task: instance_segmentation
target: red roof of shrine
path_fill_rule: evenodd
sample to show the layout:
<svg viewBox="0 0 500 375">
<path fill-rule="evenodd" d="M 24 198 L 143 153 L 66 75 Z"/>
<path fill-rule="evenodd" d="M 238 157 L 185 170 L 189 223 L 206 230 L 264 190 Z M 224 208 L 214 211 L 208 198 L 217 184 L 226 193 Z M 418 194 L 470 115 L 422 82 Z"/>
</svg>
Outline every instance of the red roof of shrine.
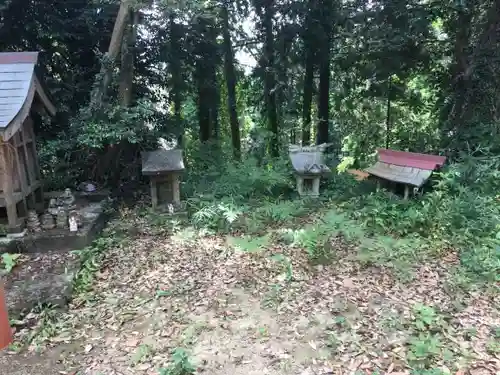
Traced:
<svg viewBox="0 0 500 375">
<path fill-rule="evenodd" d="M 411 185 L 418 187 L 422 186 L 429 178 L 434 170 L 445 163 L 447 157 L 431 155 L 383 149 L 378 149 L 378 161 L 372 166 L 365 170 L 370 174 L 388 180 L 400 183 Z"/>
<path fill-rule="evenodd" d="M 446 157 L 442 156 L 431 155 L 418 153 L 398 151 L 385 149 L 378 149 L 378 155 L 379 161 L 390 164 L 406 167 L 410 167 L 417 168 L 425 170 L 433 170 L 437 168 L 442 166 L 446 161 Z"/>
</svg>

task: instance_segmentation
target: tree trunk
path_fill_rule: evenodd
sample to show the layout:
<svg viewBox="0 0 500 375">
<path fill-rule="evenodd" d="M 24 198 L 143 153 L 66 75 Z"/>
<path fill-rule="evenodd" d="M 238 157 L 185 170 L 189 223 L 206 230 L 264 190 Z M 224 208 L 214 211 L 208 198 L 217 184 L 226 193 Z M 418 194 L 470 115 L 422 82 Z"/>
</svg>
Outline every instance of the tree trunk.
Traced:
<svg viewBox="0 0 500 375">
<path fill-rule="evenodd" d="M 202 17 L 198 17 L 197 23 L 198 39 L 196 47 L 196 79 L 198 86 L 198 115 L 200 131 L 200 140 L 204 142 L 219 136 L 218 113 L 219 98 L 217 84 L 217 58 L 216 39 L 217 33 L 212 19 Z"/>
<path fill-rule="evenodd" d="M 391 100 L 392 84 L 392 80 L 389 76 L 388 83 L 387 101 L 386 106 L 386 132 L 385 149 L 389 149 L 390 140 L 391 122 Z"/>
<path fill-rule="evenodd" d="M 303 93 L 302 124 L 302 145 L 309 145 L 311 140 L 311 109 L 314 87 L 314 56 L 313 25 L 314 20 L 313 20 L 315 5 L 315 0 L 309 0 L 308 13 L 306 20 L 306 28 L 304 36 L 304 43 L 306 51 L 304 84 Z"/>
<path fill-rule="evenodd" d="M 170 25 L 170 63 L 172 91 L 172 100 L 174 108 L 174 116 L 175 126 L 178 131 L 178 145 L 182 146 L 183 137 L 184 131 L 182 121 L 181 109 L 182 101 L 182 78 L 180 58 L 179 54 L 181 49 L 180 44 L 180 38 L 179 25 L 176 24 L 175 19 L 175 14 L 171 12 L 169 21 Z"/>
<path fill-rule="evenodd" d="M 276 84 L 274 66 L 274 41 L 273 28 L 274 6 L 274 0 L 266 0 L 264 3 L 264 9 L 263 26 L 265 39 L 264 44 L 264 56 L 265 79 L 264 92 L 266 99 L 266 107 L 269 129 L 272 134 L 270 142 L 270 152 L 271 156 L 275 157 L 279 156 L 278 137 L 278 123 L 276 101 Z"/>
<path fill-rule="evenodd" d="M 454 128 L 462 128 L 462 113 L 465 102 L 466 90 L 466 73 L 468 69 L 468 55 L 467 50 L 469 45 L 470 31 L 472 19 L 472 14 L 471 10 L 463 9 L 458 9 L 456 33 L 454 48 L 454 64 L 452 72 L 452 82 L 455 100 L 454 100 L 452 108 L 449 110 L 447 115 L 449 124 Z"/>
<path fill-rule="evenodd" d="M 458 19 L 457 39 L 455 45 L 455 67 L 454 72 L 458 80 L 454 86 L 455 98 L 448 122 L 450 128 L 453 132 L 453 139 L 449 140 L 453 150 L 458 151 L 464 147 L 473 148 L 484 142 L 484 137 L 474 128 L 480 124 L 494 124 L 498 121 L 499 93 L 498 89 L 499 85 L 496 61 L 498 57 L 497 46 L 499 37 L 498 32 L 500 28 L 500 0 L 495 0 L 485 14 L 482 29 L 471 53 L 467 54 L 470 43 L 470 31 L 472 23 L 472 16 L 470 12 L 460 11 Z M 496 134 L 496 128 L 487 129 L 489 134 Z"/>
<path fill-rule="evenodd" d="M 241 155 L 241 148 L 240 131 L 237 110 L 236 87 L 237 80 L 234 65 L 234 60 L 233 51 L 229 27 L 229 17 L 227 8 L 223 7 L 221 12 L 223 25 L 223 38 L 225 61 L 225 77 L 227 88 L 227 103 L 231 129 L 231 134 L 233 153 L 235 159 L 240 161 Z"/>
<path fill-rule="evenodd" d="M 309 145 L 311 140 L 311 108 L 313 96 L 314 76 L 314 64 L 312 54 L 311 52 L 307 52 L 308 55 L 306 59 L 306 68 L 304 80 L 303 102 L 302 117 L 302 145 Z"/>
<path fill-rule="evenodd" d="M 213 19 L 207 19 L 207 37 L 206 61 L 208 65 L 207 70 L 208 82 L 207 90 L 208 92 L 210 120 L 213 139 L 219 140 L 220 136 L 219 111 L 220 99 L 217 74 L 218 57 L 217 32 L 216 26 Z"/>
<path fill-rule="evenodd" d="M 329 12 L 324 12 L 321 16 L 325 18 L 322 23 L 322 44 L 320 50 L 320 64 L 319 68 L 320 72 L 318 107 L 318 113 L 317 140 L 317 144 L 328 143 L 329 139 L 329 98 L 330 76 L 330 54 L 331 32 L 331 24 L 332 20 L 327 16 Z"/>
<path fill-rule="evenodd" d="M 119 95 L 122 105 L 126 107 L 131 107 L 133 100 L 133 89 L 134 69 L 135 47 L 137 39 L 137 26 L 139 14 L 131 9 L 129 15 L 129 21 L 125 31 L 122 46 L 121 63 L 119 89 Z"/>
<path fill-rule="evenodd" d="M 105 55 L 105 60 L 101 67 L 102 83 L 94 92 L 93 97 L 94 104 L 98 106 L 101 104 L 102 100 L 105 96 L 112 77 L 112 65 L 118 56 L 122 44 L 123 36 L 129 17 L 130 6 L 131 0 L 122 0 L 120 6 L 115 22 L 108 51 Z"/>
<path fill-rule="evenodd" d="M 210 140 L 212 132 L 211 125 L 210 109 L 209 98 L 210 93 L 207 89 L 206 79 L 204 78 L 205 70 L 202 62 L 198 61 L 196 68 L 197 72 L 198 92 L 198 100 L 197 104 L 198 112 L 199 129 L 200 133 L 200 141 L 205 142 Z"/>
</svg>

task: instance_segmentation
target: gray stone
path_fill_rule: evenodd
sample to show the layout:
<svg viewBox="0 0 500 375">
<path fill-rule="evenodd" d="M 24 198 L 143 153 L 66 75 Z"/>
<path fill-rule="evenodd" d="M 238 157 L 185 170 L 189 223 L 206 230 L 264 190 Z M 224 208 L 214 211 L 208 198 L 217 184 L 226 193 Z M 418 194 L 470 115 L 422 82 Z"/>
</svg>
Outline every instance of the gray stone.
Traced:
<svg viewBox="0 0 500 375">
<path fill-rule="evenodd" d="M 46 213 L 42 215 L 42 228 L 45 230 L 50 230 L 54 228 L 55 228 L 55 221 L 54 217 L 50 212 L 46 212 Z"/>
<path fill-rule="evenodd" d="M 104 212 L 103 207 L 105 200 L 101 201 L 88 203 L 77 209 L 82 218 L 82 225 L 77 232 L 69 232 L 68 228 L 62 229 L 56 228 L 38 233 L 29 233 L 21 238 L 6 238 L 0 242 L 0 253 L 4 252 L 17 253 L 15 252 L 28 253 L 37 253 L 55 251 L 68 251 L 83 248 L 91 243 L 104 226 L 108 216 Z"/>
<path fill-rule="evenodd" d="M 289 145 L 289 155 L 294 169 L 297 174 L 304 175 L 319 175 L 331 172 L 330 169 L 325 163 L 323 152 L 326 147 L 326 145 L 303 147 L 293 145 Z"/>
<path fill-rule="evenodd" d="M 90 244 L 104 226 L 107 219 L 103 209 L 104 201 L 88 203 L 80 207 L 78 213 L 82 218 L 82 226 L 78 232 L 70 232 L 66 229 L 57 229 L 47 230 L 41 233 L 28 234 L 23 238 L 11 240 L 0 244 L 0 253 L 4 251 L 12 253 L 23 252 L 26 259 L 14 268 L 6 277 L 5 290 L 7 298 L 9 312 L 14 315 L 24 309 L 29 309 L 39 303 L 49 302 L 55 305 L 65 305 L 71 296 L 73 279 L 79 267 L 79 257 L 69 250 L 81 249 Z"/>
<path fill-rule="evenodd" d="M 142 173 L 145 175 L 155 175 L 162 174 L 170 172 L 179 172 L 185 170 L 183 159 L 182 150 L 175 149 L 171 150 L 159 150 L 148 152 L 142 152 Z"/>
<path fill-rule="evenodd" d="M 7 305 L 9 313 L 13 316 L 25 309 L 30 309 L 39 303 L 48 302 L 57 306 L 64 306 L 71 297 L 72 283 L 75 274 L 79 266 L 79 259 L 75 254 L 69 253 L 51 252 L 53 253 L 43 253 L 29 254 L 27 259 L 15 267 L 11 273 L 5 276 L 5 290 Z"/>
<path fill-rule="evenodd" d="M 320 177 L 330 172 L 330 168 L 325 163 L 325 159 L 323 153 L 328 144 L 321 144 L 323 145 L 303 147 L 295 145 L 289 145 L 289 154 L 296 176 L 296 184 L 298 193 L 302 197 L 310 197 L 314 198 L 319 197 Z"/>
<path fill-rule="evenodd" d="M 181 206 L 180 197 L 180 172 L 184 171 L 184 166 L 182 154 L 182 150 L 160 150 L 142 153 L 142 173 L 151 177 L 151 198 L 153 211 L 164 205 L 168 206 L 177 207 Z"/>
</svg>

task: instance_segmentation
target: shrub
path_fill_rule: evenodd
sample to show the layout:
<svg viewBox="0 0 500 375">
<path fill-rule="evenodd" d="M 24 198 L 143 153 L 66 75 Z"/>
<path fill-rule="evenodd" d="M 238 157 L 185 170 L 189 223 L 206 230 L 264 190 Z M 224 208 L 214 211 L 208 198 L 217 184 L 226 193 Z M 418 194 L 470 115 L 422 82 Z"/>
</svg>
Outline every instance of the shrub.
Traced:
<svg viewBox="0 0 500 375">
<path fill-rule="evenodd" d="M 268 197 L 272 196 L 277 197 L 281 195 L 289 195 L 292 191 L 292 174 L 286 160 L 280 159 L 274 159 L 267 164 L 259 167 L 256 160 L 252 158 L 248 158 L 239 163 L 234 163 L 228 159 L 220 161 L 215 160 L 211 166 L 198 165 L 194 163 L 185 184 L 185 193 L 189 196 L 198 195 L 202 195 L 209 191 L 214 198 L 229 197 L 237 199 L 251 199 Z"/>
</svg>

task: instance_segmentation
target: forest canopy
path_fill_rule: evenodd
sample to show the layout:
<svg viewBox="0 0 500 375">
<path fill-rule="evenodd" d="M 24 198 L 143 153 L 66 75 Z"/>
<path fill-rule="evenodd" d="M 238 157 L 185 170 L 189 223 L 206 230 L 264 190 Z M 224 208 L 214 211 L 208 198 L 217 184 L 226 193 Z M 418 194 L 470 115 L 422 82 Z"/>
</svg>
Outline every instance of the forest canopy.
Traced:
<svg viewBox="0 0 500 375">
<path fill-rule="evenodd" d="M 0 7 L 0 51 L 40 51 L 44 76 L 59 109 L 57 119 L 41 121 L 37 124 L 45 174 L 65 183 L 75 177 L 116 184 L 120 180 L 139 175 L 139 151 L 156 147 L 156 139 L 161 136 L 189 150 L 204 149 L 223 158 L 238 160 L 242 154 L 250 152 L 259 157 L 283 155 L 288 144 L 331 143 L 333 155 L 359 166 L 371 157 L 378 147 L 445 154 L 453 159 L 465 154 L 484 157 L 497 154 L 499 150 L 498 101 L 500 97 L 498 77 L 500 2 L 472 0 L 451 1 L 275 0 L 202 1 L 188 0 L 100 0 L 90 1 L 6 0 Z"/>
</svg>

